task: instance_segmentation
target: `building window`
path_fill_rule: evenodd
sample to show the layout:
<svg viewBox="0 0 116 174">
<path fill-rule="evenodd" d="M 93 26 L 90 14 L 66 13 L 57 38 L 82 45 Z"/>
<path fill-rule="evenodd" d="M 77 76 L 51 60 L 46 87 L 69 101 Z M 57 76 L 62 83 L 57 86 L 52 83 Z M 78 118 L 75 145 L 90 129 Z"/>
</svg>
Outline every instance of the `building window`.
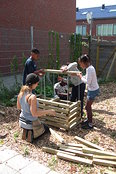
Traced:
<svg viewBox="0 0 116 174">
<path fill-rule="evenodd" d="M 115 35 L 116 37 L 116 24 L 114 24 L 113 35 Z"/>
<path fill-rule="evenodd" d="M 99 36 L 111 36 L 116 35 L 116 24 L 100 24 L 102 25 L 97 25 L 96 28 L 96 35 Z"/>
<path fill-rule="evenodd" d="M 76 28 L 76 34 L 81 34 L 82 36 L 86 36 L 86 26 L 84 25 L 77 25 Z"/>
</svg>

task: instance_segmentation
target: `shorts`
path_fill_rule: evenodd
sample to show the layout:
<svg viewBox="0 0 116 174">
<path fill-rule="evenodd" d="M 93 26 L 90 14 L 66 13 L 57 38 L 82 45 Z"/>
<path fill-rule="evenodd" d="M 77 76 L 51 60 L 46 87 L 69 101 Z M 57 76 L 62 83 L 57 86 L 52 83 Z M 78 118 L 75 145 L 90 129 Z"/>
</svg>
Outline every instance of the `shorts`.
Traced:
<svg viewBox="0 0 116 174">
<path fill-rule="evenodd" d="M 94 91 L 89 91 L 88 89 L 87 95 L 87 99 L 90 100 L 94 100 L 97 95 L 98 97 L 99 93 L 99 89 L 98 89 Z"/>
</svg>

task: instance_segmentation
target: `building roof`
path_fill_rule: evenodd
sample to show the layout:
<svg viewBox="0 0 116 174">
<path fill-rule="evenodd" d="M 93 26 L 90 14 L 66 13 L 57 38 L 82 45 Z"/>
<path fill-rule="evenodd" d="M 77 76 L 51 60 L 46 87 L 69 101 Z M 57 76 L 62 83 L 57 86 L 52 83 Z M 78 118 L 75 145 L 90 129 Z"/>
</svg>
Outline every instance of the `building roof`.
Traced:
<svg viewBox="0 0 116 174">
<path fill-rule="evenodd" d="M 96 7 L 90 8 L 78 9 L 77 7 L 78 11 L 76 13 L 76 18 L 77 22 L 79 20 L 86 20 L 86 16 L 88 12 L 92 12 L 92 18 L 95 19 L 103 19 L 108 18 L 106 19 L 111 18 L 116 18 L 116 5 L 107 6 L 103 5 L 100 7 Z"/>
</svg>

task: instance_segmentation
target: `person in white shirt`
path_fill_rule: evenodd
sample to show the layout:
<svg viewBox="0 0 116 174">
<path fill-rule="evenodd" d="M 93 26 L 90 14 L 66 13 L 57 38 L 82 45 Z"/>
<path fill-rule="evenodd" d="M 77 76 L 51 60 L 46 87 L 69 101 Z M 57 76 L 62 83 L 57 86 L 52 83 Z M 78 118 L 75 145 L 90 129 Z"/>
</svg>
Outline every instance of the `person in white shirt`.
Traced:
<svg viewBox="0 0 116 174">
<path fill-rule="evenodd" d="M 83 82 L 78 76 L 74 75 L 70 75 L 70 79 L 72 84 L 71 101 L 74 102 L 77 100 L 80 100 L 81 102 L 81 118 L 83 115 L 83 101 L 84 97 L 85 85 Z M 63 71 L 76 71 L 80 72 L 79 71 L 77 67 L 77 62 L 72 62 L 74 63 L 70 63 L 67 65 L 63 65 L 60 69 Z"/>
<path fill-rule="evenodd" d="M 87 120 L 82 123 L 82 128 L 86 129 L 90 128 L 89 129 L 93 128 L 92 121 L 92 104 L 95 98 L 95 97 L 99 95 L 99 86 L 97 80 L 96 72 L 94 67 L 91 64 L 89 56 L 85 54 L 86 55 L 82 55 L 78 60 L 78 62 L 81 68 L 86 69 L 86 75 L 84 76 L 83 77 L 81 73 L 79 73 L 77 74 L 78 78 L 79 76 L 80 78 L 83 82 L 87 84 L 87 97 L 86 106 L 85 108 L 87 112 Z"/>
<path fill-rule="evenodd" d="M 58 97 L 62 100 L 67 100 L 68 98 L 68 92 L 67 79 L 61 77 L 59 78 L 58 76 L 58 80 L 59 82 L 54 85 L 54 97 L 57 98 Z"/>
</svg>

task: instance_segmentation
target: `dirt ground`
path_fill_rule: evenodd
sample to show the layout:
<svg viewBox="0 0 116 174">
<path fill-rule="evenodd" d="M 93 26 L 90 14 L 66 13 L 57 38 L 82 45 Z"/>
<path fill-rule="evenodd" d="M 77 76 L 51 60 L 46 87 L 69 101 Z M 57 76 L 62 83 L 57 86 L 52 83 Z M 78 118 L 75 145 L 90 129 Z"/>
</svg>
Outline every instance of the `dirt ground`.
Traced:
<svg viewBox="0 0 116 174">
<path fill-rule="evenodd" d="M 19 128 L 18 121 L 19 115 L 19 111 L 17 111 L 16 107 L 4 107 L 0 106 L 0 110 L 5 112 L 5 115 L 0 114 L 0 135 L 6 133 L 7 133 L 7 135 L 4 139 L 0 139 L 0 147 L 4 144 L 17 151 L 34 159 L 60 173 L 61 174 L 101 174 L 106 173 L 110 174 L 111 170 L 112 171 L 116 172 L 116 169 L 111 167 L 104 167 L 97 165 L 92 166 L 92 167 L 85 165 L 73 163 L 58 159 L 56 156 L 43 152 L 42 151 L 42 147 L 45 146 L 56 147 L 57 142 L 48 132 L 47 134 L 40 137 L 39 139 L 35 140 L 33 144 L 31 144 L 21 139 L 22 130 Z M 116 83 L 109 83 L 100 86 L 100 90 L 101 94 L 100 95 L 96 100 L 93 105 L 93 117 L 94 129 L 92 130 L 85 130 L 81 129 L 80 125 L 74 128 L 73 130 L 69 131 L 65 131 L 54 128 L 60 136 L 61 135 L 67 142 L 71 142 L 76 143 L 75 139 L 74 141 L 74 136 L 79 136 L 96 144 L 102 147 L 106 150 L 116 152 Z"/>
</svg>

